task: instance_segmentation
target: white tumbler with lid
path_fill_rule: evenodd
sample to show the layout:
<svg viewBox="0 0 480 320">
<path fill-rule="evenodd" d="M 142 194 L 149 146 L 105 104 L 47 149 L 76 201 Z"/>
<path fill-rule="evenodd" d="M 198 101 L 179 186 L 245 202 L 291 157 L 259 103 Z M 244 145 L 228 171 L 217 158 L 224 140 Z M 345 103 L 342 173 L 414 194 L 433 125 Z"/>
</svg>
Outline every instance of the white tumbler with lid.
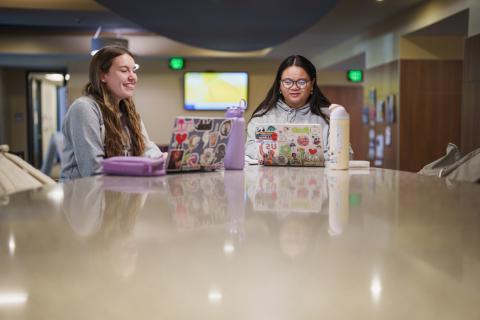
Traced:
<svg viewBox="0 0 480 320">
<path fill-rule="evenodd" d="M 349 116 L 344 107 L 337 104 L 333 104 L 329 106 L 330 114 L 330 124 L 328 156 L 329 160 L 327 166 L 329 169 L 340 170 L 346 170 L 349 166 L 349 156 L 350 144 L 349 140 L 350 136 L 349 120 Z"/>
</svg>

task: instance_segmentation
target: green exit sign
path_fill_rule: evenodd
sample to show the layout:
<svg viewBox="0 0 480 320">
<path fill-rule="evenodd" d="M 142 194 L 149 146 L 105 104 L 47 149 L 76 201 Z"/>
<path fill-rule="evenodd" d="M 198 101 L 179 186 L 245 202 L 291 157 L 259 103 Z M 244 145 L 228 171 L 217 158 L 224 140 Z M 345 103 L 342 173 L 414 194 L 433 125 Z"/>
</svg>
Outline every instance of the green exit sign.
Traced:
<svg viewBox="0 0 480 320">
<path fill-rule="evenodd" d="M 347 79 L 352 82 L 362 82 L 363 80 L 363 71 L 361 70 L 356 69 L 352 69 L 347 71 Z"/>
<path fill-rule="evenodd" d="M 183 70 L 185 66 L 185 61 L 183 57 L 171 57 L 169 60 L 169 68 L 173 70 Z"/>
</svg>

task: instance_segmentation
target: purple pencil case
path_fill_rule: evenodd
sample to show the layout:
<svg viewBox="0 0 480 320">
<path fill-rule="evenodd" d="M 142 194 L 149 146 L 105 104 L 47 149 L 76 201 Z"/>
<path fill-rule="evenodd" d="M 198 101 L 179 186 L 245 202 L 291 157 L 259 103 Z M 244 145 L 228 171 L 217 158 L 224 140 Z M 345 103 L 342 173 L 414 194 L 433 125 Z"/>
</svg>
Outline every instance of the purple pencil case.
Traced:
<svg viewBox="0 0 480 320">
<path fill-rule="evenodd" d="M 102 161 L 102 170 L 104 174 L 112 175 L 133 176 L 161 176 L 166 174 L 164 157 L 154 159 L 143 157 L 125 156 L 127 157 L 114 157 L 108 158 Z"/>
</svg>

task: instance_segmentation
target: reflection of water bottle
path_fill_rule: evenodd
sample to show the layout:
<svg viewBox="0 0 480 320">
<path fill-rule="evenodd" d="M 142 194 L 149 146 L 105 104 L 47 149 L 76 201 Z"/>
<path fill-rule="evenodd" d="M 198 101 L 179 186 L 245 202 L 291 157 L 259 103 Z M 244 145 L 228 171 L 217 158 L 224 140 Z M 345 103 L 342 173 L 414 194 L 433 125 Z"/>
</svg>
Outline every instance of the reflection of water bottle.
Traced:
<svg viewBox="0 0 480 320">
<path fill-rule="evenodd" d="M 230 236 L 240 241 L 244 239 L 245 235 L 244 225 L 246 204 L 245 206 L 245 177 L 244 172 L 236 171 L 224 172 L 224 183 L 227 200 L 227 209 L 230 217 L 230 221 L 227 226 Z"/>
<path fill-rule="evenodd" d="M 348 222 L 349 214 L 349 179 L 350 179 L 348 171 L 327 171 L 327 176 L 329 196 L 329 234 L 333 236 L 341 234 Z"/>
<path fill-rule="evenodd" d="M 328 152 L 329 159 L 328 168 L 333 169 L 338 169 L 343 170 L 348 169 L 349 163 L 349 116 L 344 107 L 333 103 L 329 108 L 331 112 L 330 117 L 329 149 Z"/>
<path fill-rule="evenodd" d="M 246 102 L 242 98 L 240 105 L 237 107 L 233 107 L 227 108 L 225 116 L 228 118 L 233 118 L 232 126 L 228 142 L 226 153 L 224 160 L 224 165 L 225 169 L 243 170 L 244 166 L 245 158 L 245 152 L 244 148 L 245 138 L 245 122 L 243 118 L 243 115 L 246 108 Z"/>
</svg>

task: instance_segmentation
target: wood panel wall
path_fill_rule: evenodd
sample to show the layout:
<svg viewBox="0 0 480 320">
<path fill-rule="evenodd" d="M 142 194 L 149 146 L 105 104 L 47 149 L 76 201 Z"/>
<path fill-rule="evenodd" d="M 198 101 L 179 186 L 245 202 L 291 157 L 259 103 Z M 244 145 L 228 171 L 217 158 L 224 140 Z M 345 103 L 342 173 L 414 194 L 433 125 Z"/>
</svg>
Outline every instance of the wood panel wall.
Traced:
<svg viewBox="0 0 480 320">
<path fill-rule="evenodd" d="M 401 103 L 400 114 L 400 158 L 399 169 L 414 172 L 418 171 L 425 165 L 444 155 L 447 144 L 451 142 L 460 145 L 460 113 L 462 101 L 462 61 L 428 60 L 400 60 L 400 99 Z"/>
<path fill-rule="evenodd" d="M 384 146 L 383 164 L 380 167 L 392 169 L 399 169 L 398 156 L 399 152 L 398 137 L 398 119 L 400 102 L 399 99 L 399 61 L 393 61 L 393 62 L 370 69 L 366 70 L 365 74 L 364 93 L 364 105 L 367 106 L 371 103 L 368 95 L 370 90 L 375 89 L 376 93 L 377 101 L 386 101 L 388 95 L 394 95 L 395 99 L 395 121 L 392 125 L 385 122 L 375 122 L 374 126 L 362 124 L 361 137 L 362 152 L 361 159 L 369 159 L 368 155 L 369 141 L 369 132 L 370 128 L 374 129 L 376 135 L 381 134 L 385 135 L 385 127 L 391 126 L 391 135 L 392 142 L 390 146 Z M 373 162 L 370 163 L 373 167 Z"/>
<path fill-rule="evenodd" d="M 460 145 L 462 152 L 467 153 L 477 148 L 480 148 L 480 34 L 467 38 L 465 42 L 464 59 L 464 64 L 463 69 L 464 73 L 463 80 L 463 97 L 461 115 L 461 143 Z"/>
<path fill-rule="evenodd" d="M 363 86 L 321 86 L 321 89 L 325 96 L 333 103 L 339 104 L 345 107 L 350 116 L 350 139 L 352 148 L 354 151 L 354 159 L 362 159 L 364 152 L 361 140 L 362 123 L 361 121 L 363 102 Z"/>
</svg>

